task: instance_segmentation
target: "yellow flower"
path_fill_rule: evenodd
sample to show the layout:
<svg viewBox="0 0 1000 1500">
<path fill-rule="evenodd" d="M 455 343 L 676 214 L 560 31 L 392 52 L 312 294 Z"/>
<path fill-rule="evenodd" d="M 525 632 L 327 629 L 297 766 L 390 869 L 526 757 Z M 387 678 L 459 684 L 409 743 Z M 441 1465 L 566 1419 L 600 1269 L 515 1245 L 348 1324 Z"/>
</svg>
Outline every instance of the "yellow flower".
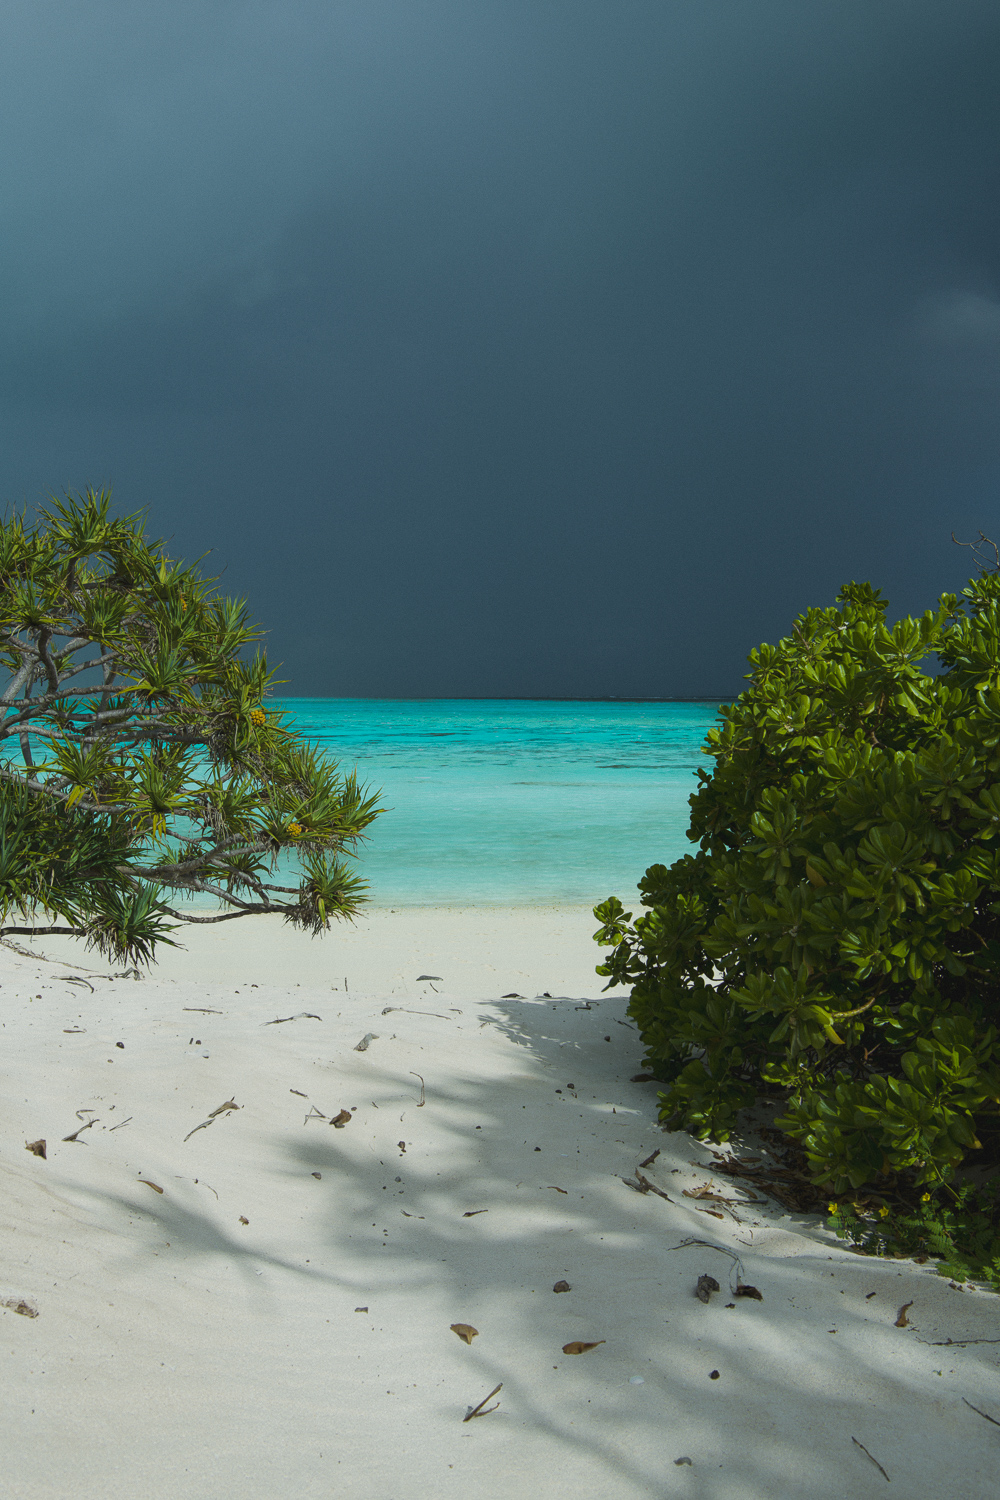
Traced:
<svg viewBox="0 0 1000 1500">
<path fill-rule="evenodd" d="M 293 836 L 298 835 L 302 832 L 302 826 L 296 822 L 290 822 L 286 830 Z"/>
<path fill-rule="evenodd" d="M 889 1208 L 884 1205 L 879 1209 L 879 1213 L 882 1218 L 888 1217 L 889 1213 Z"/>
<path fill-rule="evenodd" d="M 266 717 L 263 711 L 259 709 L 253 709 L 250 714 L 250 721 L 256 726 L 262 726 L 266 721 Z"/>
<path fill-rule="evenodd" d="M 838 1204 L 834 1202 L 830 1202 L 828 1205 L 828 1210 L 832 1215 L 838 1211 Z"/>
<path fill-rule="evenodd" d="M 926 1193 L 922 1195 L 921 1200 L 922 1202 L 926 1203 L 931 1201 L 931 1193 Z"/>
</svg>

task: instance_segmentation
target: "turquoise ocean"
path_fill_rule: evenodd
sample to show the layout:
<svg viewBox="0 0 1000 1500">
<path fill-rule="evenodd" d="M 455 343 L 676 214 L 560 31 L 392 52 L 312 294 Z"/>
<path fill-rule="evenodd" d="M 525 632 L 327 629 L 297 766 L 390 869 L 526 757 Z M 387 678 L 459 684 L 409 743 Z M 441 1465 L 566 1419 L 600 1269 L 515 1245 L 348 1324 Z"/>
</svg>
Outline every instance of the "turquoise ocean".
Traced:
<svg viewBox="0 0 1000 1500">
<path fill-rule="evenodd" d="M 650 863 L 669 862 L 694 848 L 685 836 L 696 768 L 710 762 L 700 749 L 719 709 L 716 702 L 637 702 L 502 700 L 393 700 L 293 698 L 282 701 L 293 727 L 382 794 L 384 813 L 374 822 L 356 865 L 370 885 L 370 901 L 377 906 L 595 903 L 613 894 L 634 903 L 637 882 Z"/>
</svg>

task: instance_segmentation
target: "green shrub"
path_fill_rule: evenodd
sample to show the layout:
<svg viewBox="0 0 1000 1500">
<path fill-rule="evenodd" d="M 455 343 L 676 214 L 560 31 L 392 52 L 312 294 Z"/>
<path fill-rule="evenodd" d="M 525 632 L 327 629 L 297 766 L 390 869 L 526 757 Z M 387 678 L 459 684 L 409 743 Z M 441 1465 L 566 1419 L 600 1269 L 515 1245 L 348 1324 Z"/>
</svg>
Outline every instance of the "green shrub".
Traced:
<svg viewBox="0 0 1000 1500">
<path fill-rule="evenodd" d="M 944 1201 L 937 1201 L 931 1193 L 923 1193 L 913 1208 L 891 1208 L 887 1205 L 859 1207 L 850 1203 L 831 1204 L 828 1226 L 863 1253 L 937 1260 L 939 1273 L 961 1281 L 969 1280 L 984 1281 L 1000 1293 L 1000 1223 L 998 1219 L 998 1182 L 978 1191 L 969 1183 L 963 1183 Z"/>
<path fill-rule="evenodd" d="M 702 1137 L 728 1138 L 740 1109 L 763 1097 L 784 1103 L 778 1125 L 802 1147 L 815 1182 L 834 1197 L 876 1191 L 887 1199 L 918 1202 L 927 1189 L 946 1198 L 959 1170 L 996 1161 L 1000 1061 L 1000 576 L 987 573 L 922 617 L 885 624 L 886 602 L 869 585 L 849 585 L 835 608 L 810 610 L 796 620 L 789 637 L 751 653 L 748 688 L 721 715 L 706 744 L 715 769 L 700 772 L 688 836 L 699 852 L 648 870 L 639 887 L 646 912 L 634 922 L 615 897 L 594 909 L 602 926 L 595 939 L 613 950 L 597 972 L 632 988 L 630 1012 L 639 1025 L 650 1069 L 663 1081 L 662 1115 Z"/>
</svg>

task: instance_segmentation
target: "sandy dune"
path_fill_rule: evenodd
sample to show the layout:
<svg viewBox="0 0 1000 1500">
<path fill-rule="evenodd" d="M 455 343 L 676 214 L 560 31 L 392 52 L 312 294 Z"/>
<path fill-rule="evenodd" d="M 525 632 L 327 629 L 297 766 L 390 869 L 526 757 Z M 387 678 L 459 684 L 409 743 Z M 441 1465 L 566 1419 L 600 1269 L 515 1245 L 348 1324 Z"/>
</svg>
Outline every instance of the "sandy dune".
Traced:
<svg viewBox="0 0 1000 1500">
<path fill-rule="evenodd" d="M 0 1133 L 0 1359 L 4 1408 L 3 1494 L 14 1500 L 245 1500 L 346 1496 L 350 1500 L 423 1500 L 439 1496 L 622 1500 L 821 1500 L 897 1494 L 913 1500 L 978 1500 L 995 1492 L 1000 1456 L 1000 1420 L 1000 1298 L 951 1287 L 928 1267 L 858 1258 L 813 1221 L 756 1201 L 708 1170 L 709 1148 L 657 1127 L 651 1086 L 631 1082 L 642 1055 L 620 995 L 600 995 L 588 912 L 375 912 L 362 927 L 313 944 L 281 928 L 239 923 L 197 934 L 150 979 L 115 978 L 92 956 L 41 943 L 56 964 L 0 951 L 4 1085 Z M 658 1148 L 646 1176 L 670 1201 L 623 1182 Z M 714 1276 L 722 1288 L 705 1306 L 693 1294 L 699 1274 Z M 496 1410 L 462 1420 L 499 1383 Z M 761 1290 L 762 1302 L 732 1296 L 737 1277 Z M 707 1182 L 728 1204 L 683 1196 Z M 450 1328 L 457 1322 L 479 1330 L 468 1345 Z M 44 1137 L 46 1160 L 24 1148 Z M 894 1326 L 905 1302 L 910 1326 Z"/>
</svg>

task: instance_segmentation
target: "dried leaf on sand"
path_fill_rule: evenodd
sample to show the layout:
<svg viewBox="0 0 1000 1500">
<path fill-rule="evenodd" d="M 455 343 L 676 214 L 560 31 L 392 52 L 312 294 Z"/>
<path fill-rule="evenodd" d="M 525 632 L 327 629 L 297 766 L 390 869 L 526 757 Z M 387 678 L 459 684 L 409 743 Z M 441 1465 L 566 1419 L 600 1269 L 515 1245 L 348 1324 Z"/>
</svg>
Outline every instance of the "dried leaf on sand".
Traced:
<svg viewBox="0 0 1000 1500">
<path fill-rule="evenodd" d="M 590 1342 L 580 1341 L 573 1341 L 562 1346 L 562 1353 L 569 1355 L 579 1355 L 589 1351 L 607 1342 L 604 1340 Z"/>
<path fill-rule="evenodd" d="M 38 1309 L 24 1297 L 15 1297 L 0 1299 L 0 1305 L 16 1313 L 29 1318 L 38 1318 Z"/>
<path fill-rule="evenodd" d="M 451 1330 L 464 1342 L 468 1345 L 471 1345 L 473 1338 L 478 1336 L 479 1331 L 471 1325 L 464 1323 L 457 1323 L 450 1325 Z"/>
</svg>

